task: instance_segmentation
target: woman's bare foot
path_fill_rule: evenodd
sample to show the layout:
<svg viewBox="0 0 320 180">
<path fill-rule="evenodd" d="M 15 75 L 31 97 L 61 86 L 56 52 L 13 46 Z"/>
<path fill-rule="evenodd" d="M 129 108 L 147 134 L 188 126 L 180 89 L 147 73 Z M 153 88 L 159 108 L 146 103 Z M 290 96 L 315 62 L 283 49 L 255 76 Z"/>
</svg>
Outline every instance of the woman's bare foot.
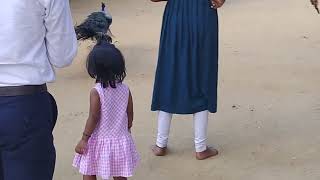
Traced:
<svg viewBox="0 0 320 180">
<path fill-rule="evenodd" d="M 213 148 L 208 147 L 205 151 L 201 152 L 197 152 L 196 155 L 197 160 L 204 160 L 218 155 L 219 154 L 218 150 L 217 150 Z"/>
<path fill-rule="evenodd" d="M 155 156 L 165 156 L 167 152 L 167 148 L 161 148 L 156 145 L 154 145 L 153 147 L 152 145 L 152 150 Z"/>
</svg>

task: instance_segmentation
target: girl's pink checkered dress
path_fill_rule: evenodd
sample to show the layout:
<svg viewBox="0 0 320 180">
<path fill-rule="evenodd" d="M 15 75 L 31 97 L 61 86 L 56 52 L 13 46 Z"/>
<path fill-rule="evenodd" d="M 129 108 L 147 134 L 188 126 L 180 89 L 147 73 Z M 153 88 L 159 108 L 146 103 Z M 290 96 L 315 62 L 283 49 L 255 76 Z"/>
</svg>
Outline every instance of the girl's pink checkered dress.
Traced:
<svg viewBox="0 0 320 180">
<path fill-rule="evenodd" d="M 83 155 L 77 154 L 74 159 L 73 166 L 79 169 L 80 173 L 84 175 L 94 175 L 102 177 L 104 179 L 108 179 L 111 177 L 131 177 L 138 162 L 139 156 L 135 147 L 134 142 L 130 133 L 128 130 L 128 125 L 127 108 L 129 96 L 129 88 L 124 84 L 119 83 L 115 89 L 109 87 L 105 89 L 98 83 L 95 88 L 99 94 L 101 105 L 101 117 L 100 122 L 88 142 L 87 152 Z"/>
</svg>

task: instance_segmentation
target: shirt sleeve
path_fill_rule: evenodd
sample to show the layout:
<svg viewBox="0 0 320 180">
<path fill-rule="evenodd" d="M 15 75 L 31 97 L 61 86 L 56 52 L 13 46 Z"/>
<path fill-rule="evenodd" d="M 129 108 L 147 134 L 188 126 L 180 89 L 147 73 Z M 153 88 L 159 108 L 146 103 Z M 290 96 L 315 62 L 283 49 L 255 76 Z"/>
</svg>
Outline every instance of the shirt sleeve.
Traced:
<svg viewBox="0 0 320 180">
<path fill-rule="evenodd" d="M 73 60 L 77 53 L 77 41 L 73 23 L 70 9 L 69 0 L 46 0 L 46 14 L 44 19 L 44 23 L 46 28 L 46 45 L 48 57 L 51 64 L 56 67 L 59 68 L 65 67 L 71 64 Z"/>
</svg>

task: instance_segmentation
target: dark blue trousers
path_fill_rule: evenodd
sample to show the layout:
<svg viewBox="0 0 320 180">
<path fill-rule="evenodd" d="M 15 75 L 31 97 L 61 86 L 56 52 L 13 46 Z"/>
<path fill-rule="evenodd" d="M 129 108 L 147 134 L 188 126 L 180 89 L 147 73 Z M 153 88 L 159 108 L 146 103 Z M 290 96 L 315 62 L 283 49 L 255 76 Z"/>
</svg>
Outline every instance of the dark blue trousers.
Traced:
<svg viewBox="0 0 320 180">
<path fill-rule="evenodd" d="M 48 93 L 40 93 L 32 95 L 9 97 L 0 97 L 0 180 L 52 180 L 54 171 L 56 155 L 53 140 L 52 132 L 57 119 L 57 107 L 54 98 Z"/>
</svg>

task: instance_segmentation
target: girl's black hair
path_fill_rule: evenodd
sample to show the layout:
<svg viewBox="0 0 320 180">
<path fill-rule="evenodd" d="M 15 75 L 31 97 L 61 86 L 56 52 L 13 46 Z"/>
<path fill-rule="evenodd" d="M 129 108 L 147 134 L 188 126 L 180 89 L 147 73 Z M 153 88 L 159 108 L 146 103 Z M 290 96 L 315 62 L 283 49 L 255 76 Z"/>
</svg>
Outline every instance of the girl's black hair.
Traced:
<svg viewBox="0 0 320 180">
<path fill-rule="evenodd" d="M 126 74 L 125 61 L 123 56 L 119 49 L 118 49 L 112 44 L 111 44 L 106 40 L 100 40 L 100 41 L 93 49 L 90 53 L 87 59 L 87 70 L 89 75 L 96 80 L 97 83 L 101 83 L 101 85 L 105 88 L 109 86 L 113 88 L 116 88 L 116 84 L 122 82 L 126 76 Z"/>
</svg>

